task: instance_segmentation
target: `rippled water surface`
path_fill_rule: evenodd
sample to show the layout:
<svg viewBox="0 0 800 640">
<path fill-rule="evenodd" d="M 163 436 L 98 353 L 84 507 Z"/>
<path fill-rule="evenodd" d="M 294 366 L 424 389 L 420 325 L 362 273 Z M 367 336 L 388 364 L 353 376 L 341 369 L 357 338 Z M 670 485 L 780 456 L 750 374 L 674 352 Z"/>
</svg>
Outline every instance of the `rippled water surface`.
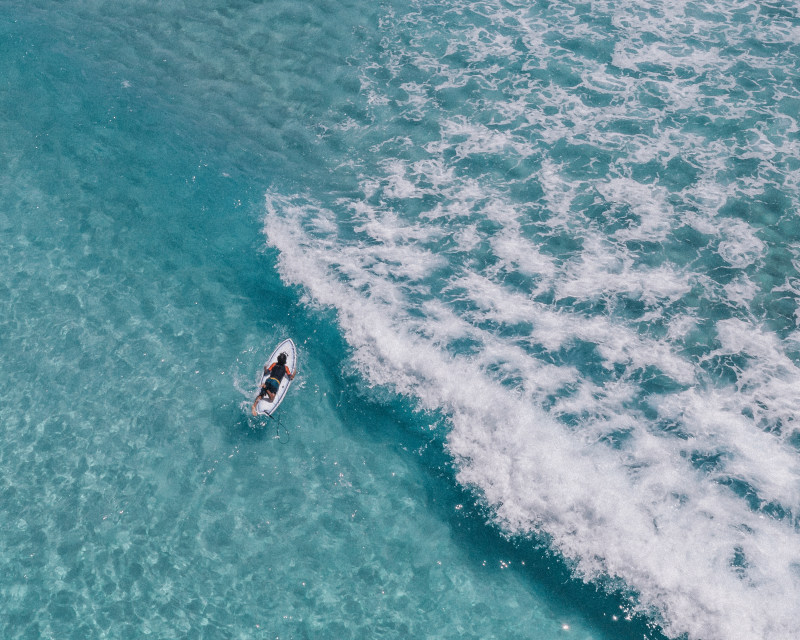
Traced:
<svg viewBox="0 0 800 640">
<path fill-rule="evenodd" d="M 794 639 L 800 603 L 798 370 L 800 18 L 791 4 L 714 3 L 350 2 L 45 2 L 8 2 L 0 18 L 0 394 L 0 558 L 3 637 L 407 638 Z M 288 335 L 299 345 L 300 371 L 275 423 L 252 419 L 248 410 L 264 358 Z"/>
</svg>

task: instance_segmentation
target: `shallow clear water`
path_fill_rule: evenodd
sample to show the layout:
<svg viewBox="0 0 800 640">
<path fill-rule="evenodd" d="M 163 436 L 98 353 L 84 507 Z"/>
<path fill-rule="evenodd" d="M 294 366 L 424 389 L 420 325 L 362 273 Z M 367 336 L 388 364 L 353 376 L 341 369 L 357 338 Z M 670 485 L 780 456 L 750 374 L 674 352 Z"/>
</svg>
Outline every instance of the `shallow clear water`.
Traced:
<svg viewBox="0 0 800 640">
<path fill-rule="evenodd" d="M 715 638 L 794 638 L 800 603 L 798 372 L 798 134 L 800 18 L 789 5 L 469 2 L 297 3 L 208 1 L 197 3 L 9 2 L 0 16 L 0 302 L 0 516 L 1 604 L 3 637 L 234 637 Z M 264 358 L 287 335 L 299 345 L 300 373 L 275 423 L 250 418 L 249 407 Z"/>
</svg>

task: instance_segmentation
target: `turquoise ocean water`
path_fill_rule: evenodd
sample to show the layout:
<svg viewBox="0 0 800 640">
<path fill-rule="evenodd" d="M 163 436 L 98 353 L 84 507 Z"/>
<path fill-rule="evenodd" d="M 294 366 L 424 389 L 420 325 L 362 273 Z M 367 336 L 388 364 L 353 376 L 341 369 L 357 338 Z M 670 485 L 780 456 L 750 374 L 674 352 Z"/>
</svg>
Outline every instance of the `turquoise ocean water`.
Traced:
<svg viewBox="0 0 800 640">
<path fill-rule="evenodd" d="M 800 628 L 800 16 L 797 3 L 465 0 L 382 1 L 0 1 L 0 624 L 2 638 L 458 638 L 614 640 L 790 640 Z M 300 371 L 275 423 L 248 414 L 264 359 L 285 336 L 299 345 Z"/>
</svg>

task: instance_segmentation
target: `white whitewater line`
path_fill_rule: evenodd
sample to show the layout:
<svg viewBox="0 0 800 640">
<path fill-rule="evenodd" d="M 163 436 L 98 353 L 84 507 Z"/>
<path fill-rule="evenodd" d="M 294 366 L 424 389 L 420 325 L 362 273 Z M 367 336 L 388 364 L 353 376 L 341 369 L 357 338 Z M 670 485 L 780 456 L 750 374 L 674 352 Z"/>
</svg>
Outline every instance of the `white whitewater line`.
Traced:
<svg viewBox="0 0 800 640">
<path fill-rule="evenodd" d="M 666 632 L 713 640 L 762 637 L 787 638 L 796 621 L 796 609 L 786 601 L 786 594 L 800 592 L 800 538 L 790 525 L 750 510 L 744 502 L 688 464 L 689 453 L 699 448 L 730 453 L 732 465 L 725 472 L 752 482 L 766 495 L 794 508 L 798 475 L 797 460 L 769 436 L 744 423 L 731 425 L 730 398 L 691 390 L 668 399 L 676 405 L 659 407 L 664 416 L 674 415 L 697 429 L 687 442 L 649 433 L 629 418 L 633 445 L 618 451 L 587 440 L 589 432 L 573 432 L 535 406 L 544 388 L 533 380 L 549 371 L 526 353 L 429 301 L 422 321 L 406 311 L 406 290 L 420 274 L 406 274 L 413 281 L 401 283 L 372 270 L 374 247 L 344 245 L 332 235 L 310 237 L 302 225 L 333 217 L 322 206 L 268 194 L 265 228 L 269 244 L 278 248 L 280 276 L 288 283 L 302 286 L 310 304 L 333 308 L 359 368 L 370 384 L 386 386 L 417 399 L 421 408 L 445 412 L 452 424 L 446 444 L 458 465 L 457 481 L 476 489 L 494 513 L 498 524 L 511 536 L 546 535 L 555 549 L 574 564 L 577 574 L 588 580 L 619 579 L 637 591 L 641 609 L 663 621 Z M 604 328 L 600 337 L 590 326 L 609 320 L 560 315 L 567 336 L 589 331 L 598 345 L 609 339 L 615 328 Z M 482 360 L 505 360 L 524 381 L 512 389 L 488 377 Z M 449 338 L 470 335 L 482 344 L 479 357 L 453 356 L 444 350 Z M 577 379 L 575 371 L 553 367 L 555 387 Z M 623 339 L 612 351 L 624 350 L 634 358 L 648 352 L 643 345 L 632 347 Z M 620 427 L 621 399 L 608 396 L 611 417 Z M 770 349 L 770 342 L 756 339 L 747 349 Z M 583 400 L 602 412 L 594 390 Z M 533 318 L 544 314 L 541 308 L 520 313 Z M 475 273 L 469 290 L 480 300 Z M 496 399 L 490 408 L 480 400 L 484 393 Z M 736 556 L 746 559 L 745 566 L 736 567 Z M 487 291 L 486 305 L 499 294 Z M 753 474 L 772 467 L 776 473 Z M 399 245 L 390 252 L 396 260 Z M 657 359 L 672 355 L 667 349 Z M 388 229 L 385 237 L 398 237 Z M 608 356 L 618 362 L 618 352 Z"/>
</svg>

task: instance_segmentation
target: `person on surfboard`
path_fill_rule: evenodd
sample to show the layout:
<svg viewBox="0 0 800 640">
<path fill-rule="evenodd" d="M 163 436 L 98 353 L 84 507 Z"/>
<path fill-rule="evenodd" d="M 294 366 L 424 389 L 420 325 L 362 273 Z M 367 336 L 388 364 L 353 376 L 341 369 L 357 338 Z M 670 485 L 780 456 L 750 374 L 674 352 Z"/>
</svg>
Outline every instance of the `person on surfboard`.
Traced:
<svg viewBox="0 0 800 640">
<path fill-rule="evenodd" d="M 287 357 L 287 353 L 280 353 L 277 358 L 277 361 L 269 366 L 264 366 L 264 374 L 267 378 L 261 388 L 261 389 L 252 406 L 252 413 L 255 417 L 257 413 L 256 407 L 261 399 L 266 398 L 267 402 L 273 402 L 282 380 L 286 375 L 291 381 L 294 377 L 295 373 L 290 371 L 286 365 Z"/>
</svg>

